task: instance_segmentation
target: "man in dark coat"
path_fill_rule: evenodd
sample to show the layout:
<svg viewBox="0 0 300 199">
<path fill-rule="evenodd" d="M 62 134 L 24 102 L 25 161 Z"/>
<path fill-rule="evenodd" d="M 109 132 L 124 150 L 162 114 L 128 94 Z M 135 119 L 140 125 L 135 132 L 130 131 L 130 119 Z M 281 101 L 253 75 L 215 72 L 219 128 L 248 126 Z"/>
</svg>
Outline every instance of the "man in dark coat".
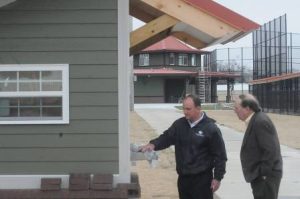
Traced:
<svg viewBox="0 0 300 199">
<path fill-rule="evenodd" d="M 142 152 L 154 150 L 162 150 L 174 144 L 175 148 L 176 168 L 178 175 L 178 190 L 180 199 L 213 199 L 213 193 L 219 188 L 221 179 L 222 179 L 225 173 L 225 166 L 227 159 L 224 142 L 221 133 L 214 120 L 208 117 L 205 113 L 201 111 L 201 106 L 200 99 L 192 95 L 188 95 L 183 102 L 183 110 L 185 117 L 180 118 L 173 123 L 166 131 L 158 137 L 150 141 L 150 143 L 140 148 Z"/>
<path fill-rule="evenodd" d="M 246 181 L 251 183 L 252 191 L 255 199 L 277 199 L 282 173 L 282 158 L 280 150 L 280 146 L 278 136 L 274 124 L 266 114 L 261 111 L 258 101 L 254 96 L 250 94 L 240 95 L 238 99 L 235 102 L 235 111 L 240 120 L 244 121 L 246 123 L 247 127 L 241 148 L 240 155 L 243 173 Z"/>
</svg>

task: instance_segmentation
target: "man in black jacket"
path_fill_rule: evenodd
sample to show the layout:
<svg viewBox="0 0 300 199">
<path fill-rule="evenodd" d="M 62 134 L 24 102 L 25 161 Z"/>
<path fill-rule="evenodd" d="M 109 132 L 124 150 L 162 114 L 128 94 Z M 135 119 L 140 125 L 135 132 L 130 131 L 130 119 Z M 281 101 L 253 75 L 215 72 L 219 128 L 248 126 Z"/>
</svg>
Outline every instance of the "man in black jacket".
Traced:
<svg viewBox="0 0 300 199">
<path fill-rule="evenodd" d="M 176 168 L 178 175 L 178 190 L 180 199 L 213 199 L 213 193 L 219 188 L 221 179 L 222 179 L 225 173 L 225 167 L 227 159 L 225 145 L 221 133 L 214 120 L 208 117 L 205 113 L 201 111 L 201 103 L 200 99 L 192 95 L 185 96 L 183 103 L 183 111 L 185 116 L 177 120 L 162 134 L 158 137 L 150 141 L 150 143 L 140 148 L 142 152 L 154 150 L 160 150 L 165 149 L 172 145 L 175 145 Z"/>
<path fill-rule="evenodd" d="M 251 183 L 252 191 L 255 199 L 277 199 L 278 195 L 279 187 L 282 175 L 282 158 L 280 150 L 280 146 L 277 133 L 274 125 L 268 116 L 261 111 L 258 101 L 253 95 L 247 94 L 245 95 L 240 95 L 235 104 L 235 111 L 239 119 L 246 122 L 247 127 L 241 148 L 240 155 L 243 173 L 246 181 Z"/>
</svg>

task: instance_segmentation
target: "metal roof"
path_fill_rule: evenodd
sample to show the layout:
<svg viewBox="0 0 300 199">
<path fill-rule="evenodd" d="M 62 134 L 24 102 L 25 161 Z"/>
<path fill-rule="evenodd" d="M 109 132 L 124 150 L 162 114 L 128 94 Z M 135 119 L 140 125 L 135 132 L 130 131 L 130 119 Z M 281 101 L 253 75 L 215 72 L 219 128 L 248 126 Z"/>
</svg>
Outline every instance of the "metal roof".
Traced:
<svg viewBox="0 0 300 199">
<path fill-rule="evenodd" d="M 172 36 L 170 36 L 142 50 L 142 52 L 164 51 L 185 52 L 196 53 L 207 52 L 195 48 L 186 44 L 183 42 Z"/>
</svg>

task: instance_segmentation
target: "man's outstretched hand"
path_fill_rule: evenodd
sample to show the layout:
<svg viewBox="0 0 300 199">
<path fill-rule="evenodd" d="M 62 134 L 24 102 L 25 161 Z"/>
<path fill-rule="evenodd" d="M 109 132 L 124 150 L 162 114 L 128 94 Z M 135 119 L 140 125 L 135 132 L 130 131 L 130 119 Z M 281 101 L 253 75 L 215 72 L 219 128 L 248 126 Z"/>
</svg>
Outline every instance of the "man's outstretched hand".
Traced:
<svg viewBox="0 0 300 199">
<path fill-rule="evenodd" d="M 146 145 L 140 146 L 139 149 L 140 152 L 152 151 L 156 148 L 155 147 L 153 144 L 149 143 Z"/>
</svg>

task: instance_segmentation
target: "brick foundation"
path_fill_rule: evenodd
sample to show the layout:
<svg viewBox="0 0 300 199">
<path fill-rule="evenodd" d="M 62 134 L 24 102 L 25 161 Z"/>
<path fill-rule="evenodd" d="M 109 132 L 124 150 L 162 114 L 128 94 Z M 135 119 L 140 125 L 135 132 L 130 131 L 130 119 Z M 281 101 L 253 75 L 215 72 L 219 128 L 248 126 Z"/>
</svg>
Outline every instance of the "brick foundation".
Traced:
<svg viewBox="0 0 300 199">
<path fill-rule="evenodd" d="M 131 176 L 131 183 L 123 183 L 117 184 L 117 187 L 113 188 L 113 176 L 108 174 L 94 174 L 92 178 L 90 174 L 71 174 L 69 180 L 69 189 L 61 189 L 61 178 L 45 178 L 41 179 L 41 189 L 10 190 L 0 190 L 0 198 L 3 199 L 117 199 L 140 198 L 141 192 L 137 174 L 133 173 Z"/>
</svg>

